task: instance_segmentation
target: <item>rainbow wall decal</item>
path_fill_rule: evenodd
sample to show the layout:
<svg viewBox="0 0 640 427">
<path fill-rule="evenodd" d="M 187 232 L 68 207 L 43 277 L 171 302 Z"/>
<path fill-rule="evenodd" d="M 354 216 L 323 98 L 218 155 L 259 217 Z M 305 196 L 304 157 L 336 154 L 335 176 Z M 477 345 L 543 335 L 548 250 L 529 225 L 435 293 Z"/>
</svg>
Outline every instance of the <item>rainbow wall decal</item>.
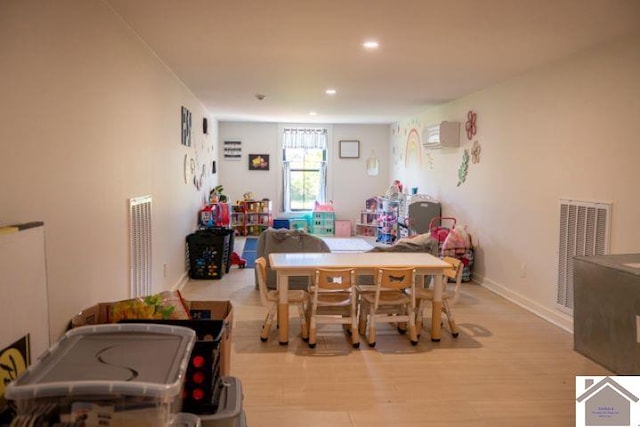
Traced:
<svg viewBox="0 0 640 427">
<path fill-rule="evenodd" d="M 412 128 L 407 136 L 406 148 L 405 157 L 405 167 L 409 167 L 416 166 L 419 168 L 421 167 L 422 159 L 422 147 L 420 141 L 420 137 L 416 129 Z"/>
</svg>

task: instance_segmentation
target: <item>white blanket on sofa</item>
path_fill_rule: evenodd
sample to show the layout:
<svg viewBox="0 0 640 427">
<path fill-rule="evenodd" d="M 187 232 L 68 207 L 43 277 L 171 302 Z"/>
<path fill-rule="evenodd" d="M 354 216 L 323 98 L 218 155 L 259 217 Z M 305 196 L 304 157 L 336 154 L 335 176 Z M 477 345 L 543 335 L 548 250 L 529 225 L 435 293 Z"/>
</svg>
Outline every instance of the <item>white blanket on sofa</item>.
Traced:
<svg viewBox="0 0 640 427">
<path fill-rule="evenodd" d="M 344 253 L 348 253 L 365 252 L 374 248 L 370 244 L 363 239 L 355 237 L 351 238 L 327 237 L 322 238 L 329 247 L 331 252 Z"/>
</svg>

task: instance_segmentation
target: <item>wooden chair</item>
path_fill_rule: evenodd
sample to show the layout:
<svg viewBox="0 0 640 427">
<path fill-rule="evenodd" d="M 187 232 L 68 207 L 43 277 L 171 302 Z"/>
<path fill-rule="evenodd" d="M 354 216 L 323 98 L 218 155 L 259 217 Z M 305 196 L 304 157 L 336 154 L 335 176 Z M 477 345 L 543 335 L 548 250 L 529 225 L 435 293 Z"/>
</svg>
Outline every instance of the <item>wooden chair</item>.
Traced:
<svg viewBox="0 0 640 427">
<path fill-rule="evenodd" d="M 443 305 L 442 313 L 447 317 L 450 331 L 453 337 L 458 337 L 459 333 L 455 320 L 454 313 L 450 306 L 456 303 L 459 298 L 460 289 L 462 278 L 462 273 L 463 265 L 461 261 L 452 257 L 445 257 L 442 259 L 453 266 L 445 270 L 442 279 L 445 286 L 445 290 L 442 297 Z M 430 288 L 417 288 L 415 291 L 417 305 L 416 320 L 416 324 L 418 335 L 422 329 L 423 319 L 423 313 L 426 305 L 433 302 L 434 290 Z M 449 278 L 455 281 L 452 287 L 449 284 Z"/>
<path fill-rule="evenodd" d="M 268 290 L 266 282 L 266 258 L 260 257 L 255 260 L 255 265 L 257 276 L 261 302 L 263 306 L 267 309 L 267 315 L 263 324 L 260 338 L 262 342 L 267 342 L 273 320 L 276 314 L 279 301 L 279 294 L 277 290 Z M 288 302 L 297 306 L 299 313 L 301 324 L 302 339 L 306 341 L 308 338 L 308 324 L 306 316 L 307 307 L 309 302 L 309 295 L 307 291 L 303 290 L 288 290 Z"/>
<path fill-rule="evenodd" d="M 355 292 L 355 272 L 351 269 L 316 269 L 313 283 L 310 288 L 309 321 L 309 339 L 308 343 L 310 348 L 315 348 L 317 340 L 317 326 L 321 323 L 336 323 L 344 325 L 351 338 L 352 346 L 359 349 L 359 337 L 357 331 L 357 300 Z"/>
<path fill-rule="evenodd" d="M 368 329 L 368 342 L 370 347 L 374 347 L 376 343 L 376 323 L 397 323 L 399 332 L 403 333 L 407 331 L 400 325 L 408 323 L 409 337 L 412 345 L 416 345 L 418 341 L 415 319 L 416 302 L 415 297 L 416 270 L 411 268 L 378 268 L 375 272 L 375 291 L 368 291 L 360 292 L 360 304 L 359 333 L 365 335 Z"/>
</svg>

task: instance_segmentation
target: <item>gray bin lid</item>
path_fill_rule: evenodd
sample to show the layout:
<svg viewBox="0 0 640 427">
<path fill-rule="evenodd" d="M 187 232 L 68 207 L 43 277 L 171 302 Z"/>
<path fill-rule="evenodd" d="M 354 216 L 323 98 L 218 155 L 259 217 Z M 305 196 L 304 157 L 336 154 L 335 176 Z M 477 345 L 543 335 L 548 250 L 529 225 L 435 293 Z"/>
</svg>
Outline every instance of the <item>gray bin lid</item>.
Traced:
<svg viewBox="0 0 640 427">
<path fill-rule="evenodd" d="M 180 393 L 189 358 L 195 341 L 195 332 L 187 327 L 153 324 L 108 324 L 78 327 L 69 331 L 34 364 L 5 388 L 5 398 L 14 400 L 73 395 L 131 396 L 152 397 L 168 401 Z"/>
</svg>

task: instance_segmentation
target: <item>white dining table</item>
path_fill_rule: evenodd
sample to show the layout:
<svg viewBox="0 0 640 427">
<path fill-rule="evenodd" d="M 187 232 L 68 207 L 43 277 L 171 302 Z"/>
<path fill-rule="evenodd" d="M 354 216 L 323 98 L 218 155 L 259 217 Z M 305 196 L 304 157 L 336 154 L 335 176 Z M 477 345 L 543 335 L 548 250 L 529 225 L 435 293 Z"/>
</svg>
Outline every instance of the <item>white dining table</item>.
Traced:
<svg viewBox="0 0 640 427">
<path fill-rule="evenodd" d="M 365 252 L 361 253 L 269 253 L 269 267 L 276 271 L 277 277 L 277 288 L 279 292 L 278 320 L 279 324 L 279 341 L 282 346 L 288 344 L 289 316 L 288 291 L 290 276 L 311 276 L 317 268 L 350 268 L 355 270 L 356 275 L 373 275 L 375 268 L 415 268 L 417 277 L 417 286 L 424 286 L 423 279 L 424 275 L 433 275 L 434 295 L 432 302 L 432 318 L 431 341 L 439 341 L 440 337 L 442 306 L 442 298 L 444 287 L 442 276 L 444 270 L 452 266 L 448 263 L 427 253 L 403 252 Z"/>
</svg>

